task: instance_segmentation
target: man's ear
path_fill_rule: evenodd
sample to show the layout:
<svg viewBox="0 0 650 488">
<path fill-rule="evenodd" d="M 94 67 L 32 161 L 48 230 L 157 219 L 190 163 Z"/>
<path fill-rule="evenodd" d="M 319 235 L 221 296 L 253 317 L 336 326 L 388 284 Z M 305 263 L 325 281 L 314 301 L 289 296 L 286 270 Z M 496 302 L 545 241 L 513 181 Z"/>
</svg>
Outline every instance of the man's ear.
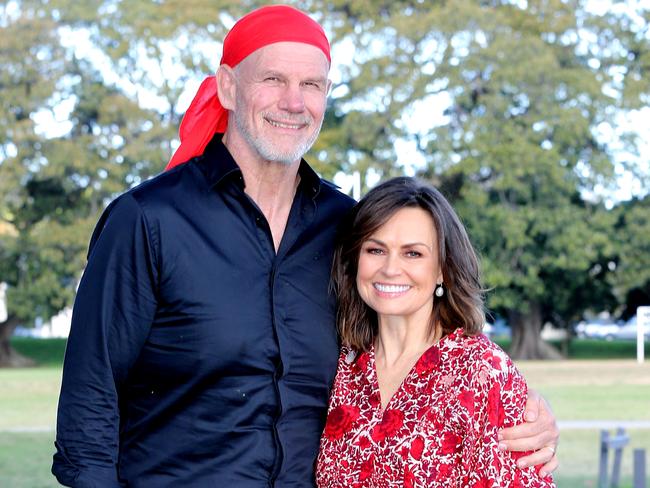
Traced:
<svg viewBox="0 0 650 488">
<path fill-rule="evenodd" d="M 236 97 L 236 85 L 235 72 L 230 66 L 221 64 L 216 73 L 217 91 L 219 100 L 222 106 L 227 110 L 234 110 Z"/>
</svg>

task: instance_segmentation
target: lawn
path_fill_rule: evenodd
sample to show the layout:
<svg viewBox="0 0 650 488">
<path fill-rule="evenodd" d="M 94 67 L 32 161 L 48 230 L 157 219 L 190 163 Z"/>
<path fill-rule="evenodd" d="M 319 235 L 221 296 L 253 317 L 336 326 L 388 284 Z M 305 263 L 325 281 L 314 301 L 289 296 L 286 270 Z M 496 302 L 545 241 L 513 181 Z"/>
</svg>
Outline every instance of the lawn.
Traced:
<svg viewBox="0 0 650 488">
<path fill-rule="evenodd" d="M 50 468 L 54 443 L 54 431 L 48 432 L 23 432 L 19 433 L 9 432 L 0 432 L 0 486 L 10 488 L 47 488 L 60 486 L 50 472 Z"/>
<path fill-rule="evenodd" d="M 54 429 L 56 414 L 56 405 L 61 379 L 61 369 L 58 365 L 45 367 L 9 370 L 0 369 L 0 389 L 2 396 L 0 403 L 0 486 L 16 488 L 42 488 L 59 486 L 49 472 L 54 444 Z"/>
<path fill-rule="evenodd" d="M 617 360 L 606 360 L 532 361 L 516 363 L 530 385 L 550 401 L 558 421 L 593 420 L 613 420 L 624 421 L 641 420 L 650 421 L 650 360 L 641 366 L 633 360 Z M 561 465 L 555 474 L 558 488 L 581 488 L 596 487 L 599 456 L 599 429 L 562 429 L 558 453 Z M 632 487 L 632 449 L 643 447 L 650 462 L 650 429 L 627 431 L 630 437 L 630 444 L 624 451 L 621 488 Z"/>
<path fill-rule="evenodd" d="M 12 370 L 0 370 L 0 485 L 15 488 L 34 488 L 58 486 L 49 473 L 53 446 L 56 401 L 60 385 L 60 363 L 64 346 L 62 341 L 43 341 L 22 339 L 15 342 L 17 348 L 39 360 L 40 367 Z M 559 421 L 582 420 L 650 420 L 650 360 L 641 366 L 632 359 L 612 359 L 592 360 L 576 360 L 545 362 L 532 361 L 516 363 L 531 386 L 544 395 L 550 402 Z M 595 488 L 598 463 L 599 429 L 564 429 L 561 435 L 561 444 L 558 450 L 561 466 L 554 475 L 559 488 Z M 632 448 L 645 448 L 650 463 L 650 429 L 628 431 L 631 439 L 630 446 L 624 451 L 622 488 L 631 487 L 631 470 Z M 634 357 L 634 349 L 620 345 L 613 348 L 615 358 L 629 349 L 627 357 Z M 600 342 L 597 357 L 605 357 L 603 349 L 611 345 Z"/>
</svg>

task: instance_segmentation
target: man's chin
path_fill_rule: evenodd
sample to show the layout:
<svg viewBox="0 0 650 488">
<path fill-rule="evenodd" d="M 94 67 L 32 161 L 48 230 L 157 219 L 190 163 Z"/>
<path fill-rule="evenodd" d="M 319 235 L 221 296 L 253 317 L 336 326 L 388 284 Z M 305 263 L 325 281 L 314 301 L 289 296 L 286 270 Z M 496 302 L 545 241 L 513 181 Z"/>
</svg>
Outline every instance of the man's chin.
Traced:
<svg viewBox="0 0 650 488">
<path fill-rule="evenodd" d="M 304 145 L 296 147 L 295 145 L 290 148 L 283 148 L 275 147 L 266 151 L 260 151 L 260 153 L 264 159 L 286 165 L 291 165 L 300 161 L 309 148 Z"/>
</svg>

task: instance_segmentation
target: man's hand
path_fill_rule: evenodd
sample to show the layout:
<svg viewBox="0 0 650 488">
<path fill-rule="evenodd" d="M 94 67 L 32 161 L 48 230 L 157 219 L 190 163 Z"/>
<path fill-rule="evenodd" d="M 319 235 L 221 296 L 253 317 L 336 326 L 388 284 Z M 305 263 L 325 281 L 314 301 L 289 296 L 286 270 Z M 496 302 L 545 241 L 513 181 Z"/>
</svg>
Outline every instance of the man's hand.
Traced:
<svg viewBox="0 0 650 488">
<path fill-rule="evenodd" d="M 528 390 L 528 397 L 524 414 L 525 423 L 509 428 L 503 429 L 499 434 L 499 449 L 510 451 L 535 451 L 517 460 L 517 465 L 521 468 L 533 465 L 543 464 L 540 470 L 540 476 L 544 477 L 553 472 L 560 465 L 555 453 L 559 438 L 559 430 L 554 416 L 547 402 L 535 390 Z"/>
</svg>

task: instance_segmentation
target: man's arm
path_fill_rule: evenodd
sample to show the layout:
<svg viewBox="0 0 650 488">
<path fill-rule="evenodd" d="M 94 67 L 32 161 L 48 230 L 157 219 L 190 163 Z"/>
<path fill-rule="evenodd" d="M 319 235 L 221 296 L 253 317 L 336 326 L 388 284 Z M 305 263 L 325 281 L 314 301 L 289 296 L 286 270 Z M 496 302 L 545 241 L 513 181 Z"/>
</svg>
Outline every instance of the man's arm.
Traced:
<svg viewBox="0 0 650 488">
<path fill-rule="evenodd" d="M 499 434 L 499 449 L 513 451 L 535 451 L 531 454 L 520 458 L 517 463 L 519 467 L 525 467 L 533 465 L 542 465 L 540 472 L 541 477 L 554 471 L 560 465 L 555 453 L 559 439 L 559 430 L 554 416 L 546 400 L 533 390 L 529 390 L 524 416 L 525 422 L 519 425 L 504 429 Z"/>
<path fill-rule="evenodd" d="M 145 219 L 139 206 L 130 194 L 125 194 L 110 206 L 100 220 L 91 240 L 89 259 L 76 296 L 70 335 L 67 342 L 57 420 L 56 451 L 52 468 L 53 473 L 62 485 L 77 487 L 120 487 L 117 470 L 120 416 L 118 402 L 120 387 L 137 357 L 146 338 L 156 310 L 155 283 L 157 278 L 150 238 Z"/>
</svg>

